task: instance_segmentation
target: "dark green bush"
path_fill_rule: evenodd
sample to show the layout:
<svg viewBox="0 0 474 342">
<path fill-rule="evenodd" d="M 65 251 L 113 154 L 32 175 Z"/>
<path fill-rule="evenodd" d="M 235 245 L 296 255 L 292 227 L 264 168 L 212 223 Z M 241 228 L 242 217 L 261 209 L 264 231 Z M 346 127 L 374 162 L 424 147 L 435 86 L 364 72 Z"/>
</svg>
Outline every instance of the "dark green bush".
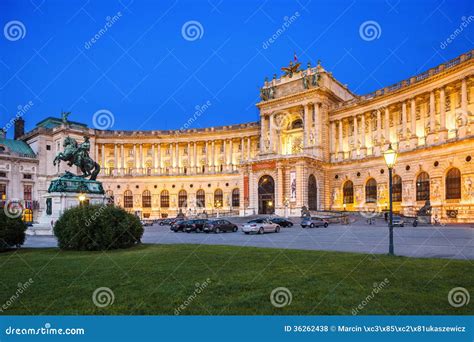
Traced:
<svg viewBox="0 0 474 342">
<path fill-rule="evenodd" d="M 0 251 L 3 251 L 13 247 L 20 247 L 24 243 L 25 239 L 25 233 L 27 226 L 25 222 L 23 222 L 21 218 L 11 218 L 6 215 L 4 210 L 0 207 Z"/>
<path fill-rule="evenodd" d="M 103 205 L 86 205 L 76 207 L 66 210 L 59 220 L 55 221 L 54 232 L 58 240 L 58 244 L 61 249 L 78 250 L 104 250 L 124 248 L 130 247 L 140 242 L 144 230 L 139 219 L 135 216 L 118 207 Z"/>
</svg>

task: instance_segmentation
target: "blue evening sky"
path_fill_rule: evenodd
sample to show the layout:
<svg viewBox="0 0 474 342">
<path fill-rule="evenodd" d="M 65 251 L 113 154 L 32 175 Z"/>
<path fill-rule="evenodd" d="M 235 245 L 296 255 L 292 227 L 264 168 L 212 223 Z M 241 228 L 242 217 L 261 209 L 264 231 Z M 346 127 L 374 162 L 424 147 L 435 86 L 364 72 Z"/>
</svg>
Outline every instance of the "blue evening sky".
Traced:
<svg viewBox="0 0 474 342">
<path fill-rule="evenodd" d="M 361 1 L 272 0 L 268 1 L 176 0 L 112 0 L 108 1 L 46 0 L 0 0 L 0 126 L 4 126 L 16 114 L 18 106 L 32 105 L 24 115 L 28 130 L 47 116 L 59 116 L 61 111 L 71 111 L 70 120 L 84 122 L 93 128 L 93 114 L 104 108 L 114 115 L 113 129 L 179 129 L 194 113 L 196 106 L 211 104 L 191 127 L 233 124 L 259 120 L 255 105 L 265 76 L 271 77 L 297 55 L 304 66 L 310 60 L 314 65 L 319 58 L 325 68 L 357 94 L 364 94 L 399 81 L 451 59 L 474 48 L 474 6 L 474 2 L 461 0 Z M 183 36 L 183 25 L 191 21 L 191 30 Z M 364 23 L 369 26 L 366 32 L 359 30 Z M 453 42 L 446 43 L 446 39 L 454 34 Z M 273 35 L 276 39 L 272 43 L 267 42 Z"/>
</svg>

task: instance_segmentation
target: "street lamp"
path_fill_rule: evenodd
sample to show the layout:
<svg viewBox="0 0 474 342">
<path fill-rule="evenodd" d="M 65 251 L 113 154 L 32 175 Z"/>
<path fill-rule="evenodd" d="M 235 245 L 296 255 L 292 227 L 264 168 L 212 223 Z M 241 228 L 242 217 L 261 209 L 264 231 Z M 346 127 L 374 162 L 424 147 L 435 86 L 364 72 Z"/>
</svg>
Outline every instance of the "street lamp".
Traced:
<svg viewBox="0 0 474 342">
<path fill-rule="evenodd" d="M 80 206 L 82 206 L 84 202 L 86 199 L 86 198 L 85 194 L 81 193 L 81 195 L 80 193 L 78 197 L 80 204 Z"/>
<path fill-rule="evenodd" d="M 392 147 L 390 143 L 388 148 L 383 154 L 386 163 L 389 171 L 389 255 L 394 255 L 393 231 L 393 212 L 392 191 L 393 193 L 392 184 L 392 171 L 397 159 L 397 153 Z"/>
</svg>

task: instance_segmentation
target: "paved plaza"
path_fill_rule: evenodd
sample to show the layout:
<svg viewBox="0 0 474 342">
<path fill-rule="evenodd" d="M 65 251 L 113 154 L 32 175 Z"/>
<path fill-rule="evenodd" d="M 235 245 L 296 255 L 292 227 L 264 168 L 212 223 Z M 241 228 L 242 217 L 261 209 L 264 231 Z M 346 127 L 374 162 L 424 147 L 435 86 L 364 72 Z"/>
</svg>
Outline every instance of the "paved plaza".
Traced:
<svg viewBox="0 0 474 342">
<path fill-rule="evenodd" d="M 326 229 L 322 228 L 303 229 L 299 226 L 300 218 L 291 218 L 295 225 L 290 228 L 282 228 L 280 233 L 269 233 L 262 235 L 245 235 L 240 230 L 235 233 L 226 233 L 216 234 L 172 232 L 168 226 L 155 225 L 146 227 L 142 242 L 149 244 L 193 244 L 247 246 L 274 248 L 349 252 L 383 254 L 388 253 L 388 229 L 385 222 L 379 218 L 374 225 L 368 225 L 364 218 L 357 218 L 350 225 L 332 224 Z M 416 228 L 409 226 L 394 228 L 395 254 L 402 256 L 434 258 L 474 259 L 474 225 L 469 223 L 464 225 L 438 226 L 425 226 Z M 37 236 L 28 236 L 23 247 L 56 247 L 56 241 L 54 237 Z M 249 219 L 247 218 L 237 217 L 229 219 L 240 226 Z"/>
</svg>

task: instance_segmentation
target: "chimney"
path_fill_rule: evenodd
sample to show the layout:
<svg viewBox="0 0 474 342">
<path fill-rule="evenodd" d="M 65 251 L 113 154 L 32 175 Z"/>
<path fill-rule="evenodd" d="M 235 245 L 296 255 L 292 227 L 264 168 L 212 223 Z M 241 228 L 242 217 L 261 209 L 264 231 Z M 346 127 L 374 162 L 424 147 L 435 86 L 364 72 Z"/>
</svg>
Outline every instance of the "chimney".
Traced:
<svg viewBox="0 0 474 342">
<path fill-rule="evenodd" d="M 19 117 L 20 118 L 15 119 L 14 124 L 14 140 L 18 140 L 19 138 L 25 134 L 24 125 L 25 127 L 25 122 L 23 118 Z"/>
</svg>

